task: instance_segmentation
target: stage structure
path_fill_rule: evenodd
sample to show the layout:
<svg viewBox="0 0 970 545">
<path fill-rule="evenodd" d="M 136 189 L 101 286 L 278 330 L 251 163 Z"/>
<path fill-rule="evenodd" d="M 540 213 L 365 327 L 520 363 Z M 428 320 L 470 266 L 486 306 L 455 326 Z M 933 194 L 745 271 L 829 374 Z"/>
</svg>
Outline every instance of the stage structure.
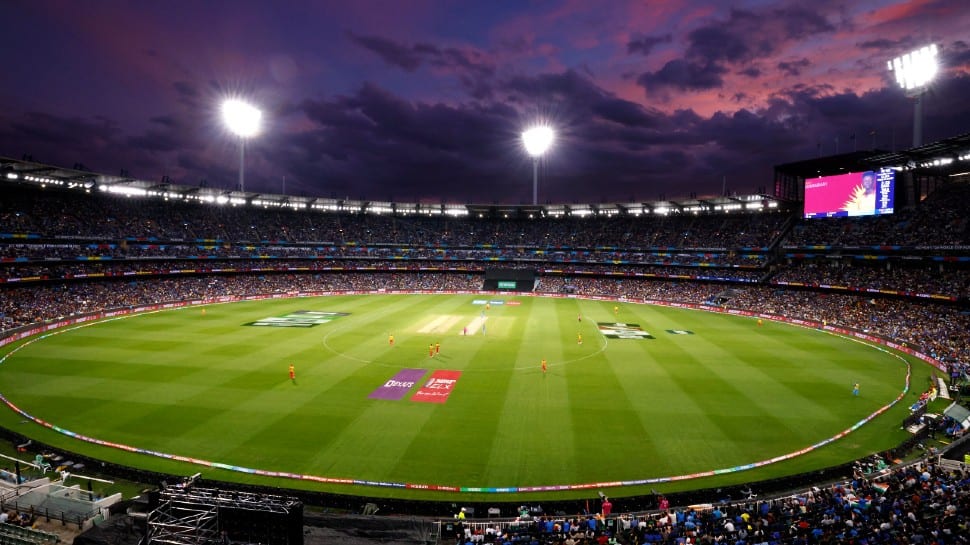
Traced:
<svg viewBox="0 0 970 545">
<path fill-rule="evenodd" d="M 303 545 L 303 504 L 298 499 L 291 497 L 179 485 L 166 487 L 159 492 L 159 506 L 148 514 L 147 545 L 206 545 L 219 543 L 224 530 L 229 538 L 233 543 L 258 543 L 266 545 Z"/>
</svg>

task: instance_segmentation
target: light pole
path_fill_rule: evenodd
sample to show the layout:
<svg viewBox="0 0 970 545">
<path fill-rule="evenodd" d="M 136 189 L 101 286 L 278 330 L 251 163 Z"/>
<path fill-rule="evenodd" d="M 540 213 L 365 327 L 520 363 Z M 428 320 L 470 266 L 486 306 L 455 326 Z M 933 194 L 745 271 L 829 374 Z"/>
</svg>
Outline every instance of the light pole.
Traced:
<svg viewBox="0 0 970 545">
<path fill-rule="evenodd" d="M 549 126 L 537 126 L 527 130 L 522 133 L 522 140 L 527 153 L 533 158 L 533 205 L 538 205 L 538 167 L 541 156 L 548 150 L 552 143 L 554 138 L 554 132 Z"/>
<path fill-rule="evenodd" d="M 249 103 L 235 99 L 230 99 L 223 102 L 221 110 L 224 122 L 229 131 L 239 137 L 240 147 L 239 190 L 244 192 L 245 140 L 258 134 L 261 127 L 262 112 Z"/>
<path fill-rule="evenodd" d="M 939 68 L 937 59 L 938 49 L 934 43 L 896 58 L 888 62 L 888 70 L 895 73 L 896 80 L 907 96 L 915 99 L 914 108 L 913 147 L 920 147 L 922 143 L 922 98 L 929 84 L 938 72 Z"/>
</svg>

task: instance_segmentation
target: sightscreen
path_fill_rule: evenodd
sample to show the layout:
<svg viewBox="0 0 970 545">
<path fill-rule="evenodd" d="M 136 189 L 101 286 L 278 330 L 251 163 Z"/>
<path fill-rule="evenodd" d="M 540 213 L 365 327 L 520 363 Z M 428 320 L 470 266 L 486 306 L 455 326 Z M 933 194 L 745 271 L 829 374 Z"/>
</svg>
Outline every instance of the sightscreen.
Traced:
<svg viewBox="0 0 970 545">
<path fill-rule="evenodd" d="M 889 168 L 806 179 L 804 201 L 804 218 L 814 218 L 881 215 L 893 213 L 893 199 L 895 187 L 895 171 Z"/>
</svg>

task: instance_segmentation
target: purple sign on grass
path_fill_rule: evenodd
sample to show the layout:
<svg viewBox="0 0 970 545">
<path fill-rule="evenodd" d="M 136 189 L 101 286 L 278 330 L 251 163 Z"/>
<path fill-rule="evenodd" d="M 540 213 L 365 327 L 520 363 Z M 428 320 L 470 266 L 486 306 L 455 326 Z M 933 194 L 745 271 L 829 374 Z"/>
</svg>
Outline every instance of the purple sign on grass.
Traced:
<svg viewBox="0 0 970 545">
<path fill-rule="evenodd" d="M 425 369 L 402 369 L 393 377 L 388 380 L 367 397 L 373 399 L 401 400 L 416 383 L 428 371 Z"/>
</svg>

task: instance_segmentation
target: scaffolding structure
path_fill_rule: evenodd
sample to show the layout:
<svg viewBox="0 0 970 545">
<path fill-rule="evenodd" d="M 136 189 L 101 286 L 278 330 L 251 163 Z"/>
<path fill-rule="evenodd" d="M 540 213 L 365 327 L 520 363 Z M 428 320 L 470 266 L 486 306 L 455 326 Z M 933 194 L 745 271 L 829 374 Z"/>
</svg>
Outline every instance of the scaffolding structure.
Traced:
<svg viewBox="0 0 970 545">
<path fill-rule="evenodd" d="M 302 527 L 303 505 L 297 498 L 275 495 L 197 487 L 190 483 L 173 486 L 167 486 L 159 491 L 159 506 L 148 515 L 147 526 L 147 545 L 214 545 L 221 542 L 221 532 L 225 531 L 239 543 L 245 542 L 293 545 L 302 545 Z M 294 531 L 285 531 L 294 524 L 298 526 Z M 270 535 L 259 535 L 268 531 Z"/>
<path fill-rule="evenodd" d="M 160 497 L 161 501 L 168 500 L 227 508 L 284 514 L 288 514 L 295 509 L 302 510 L 302 503 L 297 499 L 292 497 L 199 487 L 193 486 L 184 487 L 180 486 L 169 486 L 161 490 Z"/>
<path fill-rule="evenodd" d="M 207 505 L 171 499 L 161 501 L 160 506 L 148 514 L 148 545 L 207 545 L 217 543 L 219 538 L 218 515 L 218 508 L 214 505 Z"/>
</svg>

